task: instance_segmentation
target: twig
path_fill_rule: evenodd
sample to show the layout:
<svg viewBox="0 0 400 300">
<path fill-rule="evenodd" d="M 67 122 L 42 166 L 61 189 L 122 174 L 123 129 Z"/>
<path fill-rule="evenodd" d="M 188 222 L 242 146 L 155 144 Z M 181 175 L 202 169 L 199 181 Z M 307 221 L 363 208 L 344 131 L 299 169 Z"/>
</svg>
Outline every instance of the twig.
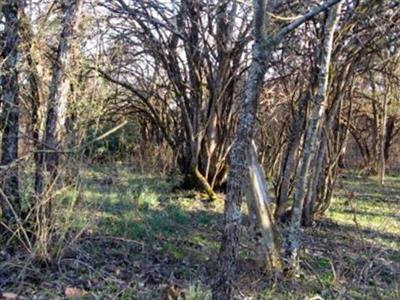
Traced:
<svg viewBox="0 0 400 300">
<path fill-rule="evenodd" d="M 30 249 L 32 249 L 32 245 L 30 240 L 24 227 L 18 215 L 14 209 L 13 205 L 10 202 L 8 198 L 5 194 L 3 190 L 0 187 L 0 194 L 1 196 L 10 208 L 11 211 L 18 225 L 19 225 L 22 232 Z M 2 222 L 1 224 L 3 224 Z"/>
<path fill-rule="evenodd" d="M 90 236 L 92 237 L 87 237 L 87 239 L 108 240 L 115 240 L 124 242 L 137 244 L 143 247 L 144 248 L 145 243 L 143 242 L 138 241 L 125 238 L 120 237 L 106 236 Z"/>
<path fill-rule="evenodd" d="M 303 262 L 308 268 L 316 277 L 318 281 L 322 288 L 325 288 L 324 284 L 323 283 L 323 282 L 318 274 L 313 268 L 307 261 L 303 260 Z"/>
</svg>

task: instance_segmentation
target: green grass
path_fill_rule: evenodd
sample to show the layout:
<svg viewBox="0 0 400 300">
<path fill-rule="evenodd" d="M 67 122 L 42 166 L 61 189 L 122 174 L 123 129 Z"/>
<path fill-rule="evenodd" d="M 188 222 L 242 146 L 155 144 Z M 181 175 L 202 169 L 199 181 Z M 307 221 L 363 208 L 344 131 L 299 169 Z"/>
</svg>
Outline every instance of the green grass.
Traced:
<svg viewBox="0 0 400 300">
<path fill-rule="evenodd" d="M 376 299 L 377 295 L 382 299 L 390 299 L 399 295 L 395 288 L 396 276 L 390 266 L 394 263 L 399 264 L 400 252 L 399 246 L 400 230 L 400 177 L 387 176 L 386 186 L 381 186 L 376 178 L 372 177 L 366 179 L 353 174 L 347 174 L 340 179 L 331 207 L 322 223 L 315 228 L 307 228 L 304 232 L 304 242 L 308 250 L 302 256 L 302 271 L 299 278 L 289 283 L 285 282 L 273 287 L 269 286 L 265 289 L 256 286 L 248 291 L 251 295 L 256 290 L 264 290 L 258 293 L 259 299 L 301 299 L 318 295 L 326 299 L 336 299 L 343 291 L 351 299 Z M 219 203 L 210 207 L 195 197 L 196 192 L 173 192 L 174 182 L 156 176 L 140 175 L 125 168 L 97 168 L 84 172 L 84 204 L 97 209 L 90 214 L 97 216 L 92 228 L 93 234 L 124 238 L 143 242 L 146 250 L 174 265 L 173 275 L 190 282 L 202 275 L 193 270 L 193 266 L 208 265 L 208 261 L 214 261 L 218 252 L 220 224 L 223 204 Z M 257 269 L 253 267 L 251 262 L 254 252 L 245 247 L 240 252 L 240 258 L 249 265 L 243 267 L 243 274 L 237 283 L 246 285 Z M 205 287 L 198 283 L 190 283 L 186 290 L 187 299 L 207 299 L 209 286 Z M 137 252 L 135 259 L 139 261 L 145 260 L 146 255 Z M 106 176 L 112 177 L 112 184 L 102 184 Z M 371 265 L 370 261 L 377 261 L 376 265 Z M 259 282 L 259 278 L 255 277 L 254 282 Z M 367 278 L 373 274 L 373 280 Z M 134 293 L 134 288 L 129 293 Z"/>
<path fill-rule="evenodd" d="M 400 299 L 400 176 L 387 176 L 385 186 L 381 185 L 376 177 L 365 178 L 354 174 L 343 174 L 338 181 L 331 207 L 324 218 L 318 220 L 315 227 L 304 229 L 302 236 L 306 251 L 302 255 L 301 270 L 299 278 L 290 281 L 282 280 L 274 286 L 269 286 L 263 291 L 258 294 L 259 299 L 304 299 L 316 297 L 327 299 Z"/>
<path fill-rule="evenodd" d="M 207 206 L 199 199 L 192 197 L 197 193 L 190 191 L 171 192 L 177 182 L 167 180 L 156 176 L 142 175 L 122 169 L 109 170 L 107 166 L 88 170 L 83 173 L 84 190 L 82 207 L 91 206 L 90 212 L 84 212 L 83 208 L 80 215 L 83 217 L 88 214 L 96 217 L 90 229 L 92 234 L 123 238 L 144 243 L 147 251 L 155 252 L 175 262 L 186 260 L 204 264 L 219 249 L 219 232 L 213 229 L 221 212 L 222 203 L 219 203 L 219 208 L 211 208 Z M 181 266 L 178 274 L 191 273 L 187 266 Z M 105 181 L 113 183 L 104 185 Z"/>
<path fill-rule="evenodd" d="M 388 176 L 384 186 L 381 185 L 376 177 L 364 178 L 353 175 L 347 175 L 341 181 L 341 189 L 337 190 L 332 206 L 326 216 L 340 224 L 354 226 L 360 226 L 361 231 L 365 233 L 365 239 L 387 246 L 399 249 L 400 225 L 400 177 Z"/>
<path fill-rule="evenodd" d="M 212 296 L 211 291 L 205 287 L 198 283 L 193 283 L 195 284 L 191 284 L 187 291 L 187 292 L 185 295 L 185 299 L 188 300 L 211 300 Z"/>
<path fill-rule="evenodd" d="M 215 219 L 215 211 L 209 210 L 198 200 L 185 197 L 191 192 L 171 193 L 175 182 L 169 182 L 165 179 L 156 176 L 140 175 L 130 172 L 125 169 L 110 171 L 106 168 L 98 167 L 87 171 L 83 175 L 84 181 L 83 206 L 87 205 L 97 208 L 89 213 L 98 215 L 98 219 L 92 230 L 96 232 L 134 239 L 142 239 L 146 236 L 151 239 L 158 235 L 187 235 L 187 229 L 198 224 L 203 225 L 211 225 Z M 103 184 L 107 176 L 111 176 L 112 184 Z M 148 231 L 145 236 L 142 231 Z"/>
<path fill-rule="evenodd" d="M 61 259 L 56 269 L 45 276 L 36 283 L 28 285 L 27 295 L 34 291 L 48 298 L 62 297 L 64 286 L 72 286 L 87 291 L 88 299 L 103 299 L 105 295 L 112 299 L 160 299 L 164 289 L 173 282 L 177 282 L 186 299 L 210 299 L 210 289 L 215 271 L 222 227 L 223 202 L 209 203 L 202 201 L 202 196 L 196 192 L 175 190 L 177 180 L 137 173 L 128 167 L 107 165 L 88 168 L 82 174 L 82 193 L 70 190 L 62 194 L 59 205 L 66 207 L 77 199 L 77 210 L 72 217 L 60 211 L 60 220 L 69 217 L 73 220 L 71 227 L 73 231 L 85 230 L 85 234 L 70 251 L 65 259 Z M 331 207 L 326 216 L 313 227 L 304 229 L 302 237 L 306 250 L 301 253 L 302 259 L 300 276 L 291 281 L 282 279 L 273 284 L 267 281 L 254 260 L 253 243 L 243 234 L 237 283 L 245 294 L 264 299 L 303 299 L 320 296 L 324 299 L 395 299 L 399 296 L 398 285 L 400 274 L 400 177 L 388 176 L 385 186 L 381 186 L 376 178 L 362 178 L 353 173 L 340 177 Z"/>
</svg>

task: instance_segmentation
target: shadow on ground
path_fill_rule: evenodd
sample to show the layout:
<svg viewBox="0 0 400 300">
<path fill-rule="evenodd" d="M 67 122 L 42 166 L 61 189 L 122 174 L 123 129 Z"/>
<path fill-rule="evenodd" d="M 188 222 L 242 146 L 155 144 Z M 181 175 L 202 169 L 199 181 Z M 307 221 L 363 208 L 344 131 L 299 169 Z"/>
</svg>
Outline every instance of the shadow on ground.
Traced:
<svg viewBox="0 0 400 300">
<path fill-rule="evenodd" d="M 58 299 L 63 298 L 66 287 L 73 287 L 83 292 L 82 299 L 165 299 L 167 293 L 172 289 L 189 299 L 210 299 L 210 289 L 216 269 L 216 261 L 219 247 L 223 202 L 208 203 L 199 192 L 176 190 L 177 180 L 156 176 L 140 175 L 127 168 L 105 166 L 88 169 L 83 176 L 84 189 L 76 218 L 76 231 L 84 229 L 83 235 L 65 251 L 64 256 L 49 269 L 32 266 L 23 268 L 23 258 L 3 252 L 0 256 L 0 290 L 12 290 L 31 300 L 34 294 L 39 299 Z M 304 229 L 302 260 L 300 277 L 290 281 L 282 278 L 271 280 L 269 274 L 263 273 L 254 258 L 253 245 L 245 237 L 241 242 L 240 258 L 237 285 L 242 294 L 257 299 L 302 299 L 319 296 L 325 299 L 395 299 L 399 294 L 400 246 L 400 230 L 387 230 L 378 224 L 383 219 L 398 223 L 395 215 L 398 204 L 376 205 L 379 200 L 392 195 L 392 189 L 400 188 L 400 181 L 395 178 L 389 179 L 390 185 L 384 189 L 376 190 L 376 181 L 370 180 L 370 188 L 364 189 L 365 180 L 347 177 L 343 182 L 328 218 L 318 221 L 315 227 Z M 356 190 L 360 196 L 355 198 L 353 209 L 349 211 L 346 196 L 349 190 Z M 73 195 L 64 195 L 63 203 L 68 203 Z M 367 199 L 365 194 L 380 194 Z M 353 217 L 355 211 L 359 222 L 354 222 Z M 361 219 L 366 216 L 375 218 Z"/>
</svg>

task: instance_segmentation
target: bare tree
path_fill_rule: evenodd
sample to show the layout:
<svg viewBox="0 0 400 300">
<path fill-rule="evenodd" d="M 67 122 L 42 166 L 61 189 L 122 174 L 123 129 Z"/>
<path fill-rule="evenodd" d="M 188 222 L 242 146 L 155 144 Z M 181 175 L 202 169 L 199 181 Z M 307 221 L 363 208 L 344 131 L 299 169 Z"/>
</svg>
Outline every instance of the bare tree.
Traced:
<svg viewBox="0 0 400 300">
<path fill-rule="evenodd" d="M 320 130 L 321 121 L 325 112 L 325 105 L 328 87 L 329 71 L 333 42 L 333 38 L 340 14 L 341 8 L 341 2 L 330 9 L 328 18 L 324 27 L 324 39 L 321 51 L 317 89 L 317 93 L 312 99 L 312 106 L 310 116 L 307 123 L 305 136 L 304 147 L 300 161 L 300 170 L 297 176 L 294 195 L 294 201 L 289 232 L 287 240 L 286 251 L 286 256 L 287 268 L 290 273 L 297 268 L 298 252 L 300 245 L 300 229 L 303 210 L 303 205 L 306 194 L 307 185 L 309 176 L 309 169 L 311 161 L 315 154 Z"/>
<path fill-rule="evenodd" d="M 238 96 L 242 89 L 241 75 L 246 66 L 249 25 L 247 14 L 248 6 L 234 1 L 204 0 L 200 1 L 186 0 L 176 1 L 169 6 L 157 1 L 141 1 L 131 2 L 119 0 L 104 3 L 112 14 L 110 18 L 116 24 L 111 26 L 113 38 L 120 46 L 117 62 L 106 69 L 100 71 L 103 76 L 112 82 L 128 90 L 131 95 L 129 105 L 157 129 L 176 155 L 179 168 L 185 178 L 185 186 L 193 186 L 200 185 L 209 195 L 211 199 L 216 199 L 214 188 L 222 185 L 226 180 L 227 165 L 226 160 L 232 141 L 238 102 Z M 123 16 L 128 23 L 120 24 L 116 23 Z M 147 61 L 147 68 L 143 68 L 143 61 Z"/>
<path fill-rule="evenodd" d="M 234 292 L 234 282 L 238 249 L 239 236 L 239 232 L 241 221 L 241 208 L 243 193 L 246 186 L 246 177 L 242 175 L 247 173 L 248 165 L 248 158 L 250 154 L 250 147 L 253 136 L 258 104 L 265 75 L 270 57 L 274 47 L 280 43 L 287 34 L 322 11 L 340 1 L 329 1 L 315 8 L 281 29 L 273 36 L 267 36 L 268 18 L 264 17 L 267 11 L 267 1 L 263 0 L 255 0 L 253 3 L 254 15 L 253 19 L 254 35 L 254 43 L 252 51 L 252 59 L 247 76 L 244 95 L 242 97 L 236 137 L 230 155 L 230 169 L 228 179 L 228 184 L 224 215 L 225 219 L 224 229 L 218 261 L 219 272 L 218 277 L 213 290 L 213 299 L 232 299 Z"/>
</svg>

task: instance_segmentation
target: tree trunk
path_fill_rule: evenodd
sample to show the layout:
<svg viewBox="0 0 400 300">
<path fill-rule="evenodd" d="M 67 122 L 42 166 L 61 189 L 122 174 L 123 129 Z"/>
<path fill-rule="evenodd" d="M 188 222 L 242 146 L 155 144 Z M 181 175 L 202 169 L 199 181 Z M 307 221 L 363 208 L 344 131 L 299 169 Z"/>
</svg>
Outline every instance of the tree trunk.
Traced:
<svg viewBox="0 0 400 300">
<path fill-rule="evenodd" d="M 242 99 L 238 128 L 235 141 L 230 154 L 230 169 L 228 177 L 228 188 L 225 203 L 225 224 L 218 261 L 218 265 L 219 271 L 217 280 L 213 288 L 213 300 L 231 300 L 234 293 L 234 285 L 241 219 L 241 212 L 242 198 L 244 194 L 244 187 L 248 170 L 247 161 L 252 139 L 259 97 L 261 90 L 263 80 L 266 70 L 266 62 L 268 55 L 265 48 L 266 42 L 266 20 L 265 16 L 266 8 L 266 0 L 256 0 L 253 2 L 254 8 L 254 21 L 255 41 L 253 47 L 253 56 L 247 77 L 244 97 Z"/>
<path fill-rule="evenodd" d="M 237 260 L 240 227 L 241 221 L 241 210 L 242 201 L 246 180 L 246 176 L 248 169 L 247 161 L 254 132 L 254 127 L 259 99 L 262 87 L 264 77 L 272 49 L 290 32 L 295 29 L 306 21 L 322 11 L 339 2 L 339 0 L 331 0 L 313 9 L 283 28 L 267 40 L 266 27 L 267 22 L 266 13 L 267 0 L 253 0 L 253 7 L 254 15 L 253 24 L 255 40 L 253 45 L 251 62 L 248 72 L 245 87 L 245 92 L 242 98 L 239 116 L 238 126 L 235 138 L 230 154 L 230 168 L 228 178 L 227 194 L 225 200 L 225 209 L 224 213 L 225 219 L 224 229 L 218 261 L 218 277 L 213 287 L 213 299 L 218 300 L 230 300 L 234 294 L 234 283 Z"/>
<path fill-rule="evenodd" d="M 34 54 L 34 33 L 28 17 L 22 9 L 21 12 L 22 19 L 20 25 L 21 38 L 23 42 L 23 54 L 25 55 L 27 63 L 29 68 L 27 72 L 27 80 L 29 84 L 29 98 L 30 121 L 28 129 L 33 142 L 32 143 L 35 151 L 39 150 L 40 138 L 39 130 L 40 126 L 39 114 L 39 110 L 42 100 L 41 80 L 38 71 L 38 63 Z M 38 153 L 36 152 L 34 157 L 38 157 Z M 35 158 L 35 162 L 39 159 Z"/>
<path fill-rule="evenodd" d="M 281 268 L 280 251 L 276 239 L 276 234 L 274 228 L 274 223 L 270 207 L 271 203 L 268 193 L 264 171 L 257 159 L 256 148 L 253 140 L 250 150 L 248 160 L 248 184 L 246 196 L 248 207 L 249 218 L 254 235 L 254 240 L 256 244 L 256 249 L 258 249 L 258 255 L 261 265 L 265 267 L 267 271 L 272 272 Z"/>
<path fill-rule="evenodd" d="M 5 43 L 1 55 L 1 76 L 0 80 L 2 88 L 1 101 L 5 121 L 1 149 L 2 153 L 1 160 L 1 165 L 6 168 L 5 173 L 5 177 L 2 183 L 4 192 L 7 199 L 1 199 L 0 204 L 3 211 L 3 215 L 6 221 L 13 222 L 15 217 L 13 211 L 18 214 L 21 208 L 19 189 L 18 166 L 11 166 L 18 158 L 18 142 L 19 120 L 19 94 L 17 65 L 18 61 L 19 33 L 19 6 L 18 1 L 8 0 L 1 7 L 5 20 L 4 26 L 5 36 Z"/>
<path fill-rule="evenodd" d="M 380 127 L 379 150 L 379 176 L 380 184 L 384 186 L 385 180 L 385 171 L 386 167 L 385 150 L 385 146 L 387 131 L 386 132 L 387 126 L 387 114 L 388 102 L 387 95 L 384 95 L 382 106 L 381 123 L 380 121 L 381 129 Z"/>
<path fill-rule="evenodd" d="M 279 193 L 278 193 L 276 210 L 275 211 L 275 219 L 280 220 L 285 214 L 288 208 L 288 203 L 289 193 L 293 172 L 295 168 L 296 164 L 296 155 L 301 141 L 302 133 L 303 126 L 306 113 L 307 101 L 309 98 L 309 94 L 301 98 L 298 105 L 299 105 L 298 111 L 295 114 L 293 122 L 291 128 L 289 141 L 287 147 L 285 158 L 283 162 L 282 173 L 280 177 Z"/>
<path fill-rule="evenodd" d="M 350 91 L 350 104 L 348 110 L 346 125 L 341 125 L 340 122 L 342 95 L 340 95 L 338 109 L 333 109 L 330 116 L 326 127 L 327 129 L 324 141 L 326 149 L 332 149 L 327 151 L 327 159 L 324 168 L 323 178 L 319 184 L 318 189 L 319 198 L 313 214 L 323 215 L 330 206 L 332 198 L 333 190 L 337 177 L 340 157 L 342 157 L 344 153 L 349 133 L 350 125 L 353 113 L 353 103 Z M 336 129 L 334 129 L 335 116 L 337 116 L 336 121 Z M 336 133 L 336 138 L 331 137 L 333 132 Z"/>
<path fill-rule="evenodd" d="M 320 68 L 317 81 L 317 93 L 311 104 L 311 114 L 307 124 L 305 136 L 304 147 L 300 161 L 299 172 L 296 179 L 294 195 L 294 200 L 291 219 L 288 236 L 286 242 L 286 270 L 289 275 L 293 274 L 297 271 L 298 265 L 298 253 L 300 246 L 300 230 L 304 199 L 306 194 L 307 185 L 309 174 L 309 170 L 311 159 L 316 150 L 316 141 L 319 123 L 325 112 L 325 106 L 328 83 L 330 61 L 331 57 L 333 42 L 333 37 L 339 17 L 341 8 L 341 2 L 330 9 L 324 30 L 324 39 L 320 59 Z"/>
<path fill-rule="evenodd" d="M 389 116 L 386 125 L 386 130 L 384 146 L 384 153 L 385 163 L 387 163 L 389 159 L 390 155 L 390 148 L 392 144 L 393 134 L 395 130 L 395 123 L 396 119 L 394 118 L 395 117 Z"/>
<path fill-rule="evenodd" d="M 34 33 L 28 17 L 22 9 L 21 11 L 21 21 L 20 26 L 21 38 L 23 42 L 22 50 L 29 68 L 27 71 L 27 80 L 29 84 L 29 89 L 28 98 L 30 117 L 28 129 L 32 141 L 31 146 L 34 153 L 34 161 L 37 167 L 40 163 L 40 153 L 38 152 L 40 149 L 40 121 L 39 112 L 42 101 L 42 82 L 41 82 L 38 70 L 38 63 L 34 54 Z M 30 210 L 36 203 L 35 197 L 32 198 L 29 204 Z M 38 172 L 40 168 L 36 167 L 36 172 Z M 31 225 L 35 222 L 26 222 Z"/>
<path fill-rule="evenodd" d="M 65 121 L 68 98 L 69 83 L 67 77 L 68 68 L 71 62 L 73 38 L 77 31 L 83 0 L 73 0 L 68 2 L 62 25 L 63 26 L 55 59 L 53 66 L 49 97 L 44 136 L 39 156 L 36 174 L 35 189 L 36 195 L 39 201 L 41 201 L 38 205 L 38 234 L 37 239 L 39 247 L 37 255 L 41 259 L 47 261 L 49 257 L 47 246 L 51 229 L 52 207 L 52 200 L 50 194 L 47 190 L 53 185 L 57 177 L 60 154 L 62 143 L 62 134 L 64 130 Z"/>
<path fill-rule="evenodd" d="M 317 154 L 314 158 L 314 165 L 312 168 L 313 171 L 312 176 L 309 181 L 309 185 L 304 205 L 303 214 L 303 224 L 306 226 L 311 226 L 314 220 L 314 208 L 318 195 L 318 188 L 323 176 L 322 175 L 323 170 L 324 166 L 326 151 L 326 140 L 325 133 L 321 132 L 321 139 Z"/>
<path fill-rule="evenodd" d="M 379 173 L 380 157 L 379 155 L 380 151 L 380 137 L 381 135 L 379 130 L 381 118 L 380 115 L 381 111 L 379 105 L 379 101 L 375 83 L 373 75 L 371 73 L 370 77 L 370 81 L 372 90 L 372 98 L 371 103 L 373 115 L 373 128 L 372 143 L 373 157 L 373 161 L 371 161 L 369 166 L 372 170 L 374 174 Z"/>
<path fill-rule="evenodd" d="M 62 140 L 62 133 L 64 129 L 69 85 L 67 77 L 67 69 L 70 63 L 72 52 L 72 41 L 77 29 L 83 0 L 71 0 L 66 10 L 65 15 L 62 23 L 63 27 L 59 42 L 55 60 L 53 64 L 52 77 L 47 105 L 48 106 L 43 143 L 41 151 L 40 166 L 40 171 L 36 179 L 36 193 L 39 197 L 43 193 L 45 186 L 53 180 L 57 174 L 57 168 L 59 160 L 59 153 Z"/>
</svg>

